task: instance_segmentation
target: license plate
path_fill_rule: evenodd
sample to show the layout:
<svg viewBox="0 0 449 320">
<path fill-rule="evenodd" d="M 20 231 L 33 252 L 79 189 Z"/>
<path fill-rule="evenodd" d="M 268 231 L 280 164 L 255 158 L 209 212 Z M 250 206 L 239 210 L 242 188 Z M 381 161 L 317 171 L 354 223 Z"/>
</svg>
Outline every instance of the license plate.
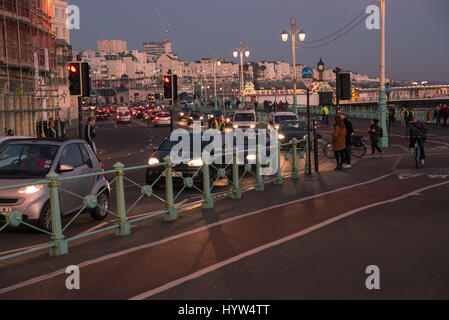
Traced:
<svg viewBox="0 0 449 320">
<path fill-rule="evenodd" d="M 0 207 L 0 213 L 2 213 L 6 214 L 11 212 L 11 208 L 4 207 Z"/>
</svg>

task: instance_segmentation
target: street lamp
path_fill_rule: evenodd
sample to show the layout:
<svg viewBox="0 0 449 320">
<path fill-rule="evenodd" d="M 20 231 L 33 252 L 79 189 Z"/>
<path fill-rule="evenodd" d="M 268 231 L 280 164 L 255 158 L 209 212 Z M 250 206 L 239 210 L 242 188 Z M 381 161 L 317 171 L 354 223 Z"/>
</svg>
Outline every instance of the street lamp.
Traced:
<svg viewBox="0 0 449 320">
<path fill-rule="evenodd" d="M 244 54 L 246 58 L 248 58 L 250 54 L 250 51 L 247 49 L 243 47 L 243 41 L 240 40 L 239 47 L 235 49 L 235 50 L 233 53 L 234 58 L 237 58 L 240 53 L 240 66 L 241 70 L 240 75 L 240 89 L 242 100 L 242 104 L 244 104 L 244 94 L 243 96 L 244 91 L 243 66 L 243 56 Z"/>
<path fill-rule="evenodd" d="M 293 69 L 293 92 L 294 96 L 293 97 L 294 111 L 296 115 L 298 114 L 296 89 L 297 85 L 296 64 L 295 49 L 296 37 L 298 34 L 299 41 L 302 42 L 305 40 L 306 34 L 302 29 L 299 31 L 296 25 L 296 21 L 295 17 L 290 19 L 291 24 L 289 28 L 283 30 L 282 35 L 281 33 L 281 38 L 283 42 L 287 42 L 289 34 L 290 34 L 292 42 Z"/>
<path fill-rule="evenodd" d="M 385 0 L 381 0 L 381 19 L 380 55 L 380 86 L 379 91 L 378 114 L 378 118 L 380 123 L 380 127 L 385 130 L 387 126 L 387 110 L 386 103 L 385 80 Z M 380 139 L 380 147 L 388 147 L 388 135 L 383 135 Z"/>
<path fill-rule="evenodd" d="M 212 64 L 213 62 L 213 67 L 214 85 L 214 105 L 216 110 L 217 108 L 217 98 L 216 81 L 216 66 L 218 66 L 218 68 L 221 64 L 221 62 L 216 60 L 216 56 L 214 52 L 213 55 L 213 59 Z"/>
</svg>

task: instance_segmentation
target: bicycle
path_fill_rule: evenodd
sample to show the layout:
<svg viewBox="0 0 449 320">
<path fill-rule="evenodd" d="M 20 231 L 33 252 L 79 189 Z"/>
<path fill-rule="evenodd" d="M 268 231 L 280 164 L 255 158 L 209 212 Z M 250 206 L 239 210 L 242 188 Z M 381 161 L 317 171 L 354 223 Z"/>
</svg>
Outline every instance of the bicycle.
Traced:
<svg viewBox="0 0 449 320">
<path fill-rule="evenodd" d="M 351 155 L 357 158 L 362 158 L 366 153 L 367 149 L 364 141 L 364 137 L 360 136 L 353 136 L 352 139 L 351 151 Z M 323 148 L 323 152 L 326 157 L 330 159 L 334 159 L 334 154 L 332 149 L 332 145 L 330 142 L 326 142 L 328 143 L 325 143 Z"/>
</svg>

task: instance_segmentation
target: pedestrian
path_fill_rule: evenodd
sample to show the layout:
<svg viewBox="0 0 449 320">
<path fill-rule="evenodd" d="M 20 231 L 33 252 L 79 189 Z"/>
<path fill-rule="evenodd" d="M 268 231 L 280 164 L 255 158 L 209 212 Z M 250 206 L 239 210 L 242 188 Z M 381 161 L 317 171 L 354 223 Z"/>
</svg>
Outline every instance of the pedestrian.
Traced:
<svg viewBox="0 0 449 320">
<path fill-rule="evenodd" d="M 440 113 L 443 121 L 443 127 L 446 128 L 447 128 L 449 115 L 449 110 L 445 104 L 442 109 L 441 107 Z"/>
<path fill-rule="evenodd" d="M 97 153 L 96 145 L 94 139 L 95 141 L 96 136 L 95 129 L 95 118 L 91 116 L 89 118 L 88 116 L 88 121 L 85 127 L 85 132 L 84 130 L 85 138 L 85 139 L 95 153 Z"/>
<path fill-rule="evenodd" d="M 49 130 L 47 136 L 48 137 L 53 138 L 57 138 L 57 134 L 55 128 L 55 124 L 53 120 L 51 120 L 49 124 Z"/>
<path fill-rule="evenodd" d="M 420 150 L 420 159 L 419 159 L 421 164 L 424 165 L 425 155 L 425 151 L 424 144 L 426 140 L 427 136 L 427 129 L 422 121 L 418 121 L 416 117 L 413 117 L 413 119 L 411 123 L 410 123 L 408 135 L 410 137 L 410 141 L 409 148 L 411 148 L 411 152 L 413 153 L 413 149 L 415 145 L 417 142 Z"/>
<path fill-rule="evenodd" d="M 342 166 L 345 169 L 351 168 L 351 155 L 352 137 L 354 134 L 354 129 L 352 124 L 343 112 L 342 114 L 341 112 L 340 117 L 342 119 L 345 126 L 346 131 L 345 142 L 345 150 L 344 158 L 345 160 Z"/>
<path fill-rule="evenodd" d="M 439 105 L 441 106 L 437 106 L 434 110 L 433 115 L 434 120 L 435 118 L 435 123 L 437 127 L 440 125 L 440 108 L 443 106 Z"/>
<path fill-rule="evenodd" d="M 344 161 L 346 144 L 345 145 L 346 137 L 346 129 L 343 120 L 340 116 L 336 116 L 335 119 L 333 136 L 332 141 L 333 148 L 337 164 L 335 170 L 342 170 L 342 165 Z"/>
<path fill-rule="evenodd" d="M 375 157 L 375 151 L 378 150 L 380 154 L 380 157 L 382 157 L 382 150 L 379 148 L 378 143 L 380 139 L 383 135 L 383 129 L 380 127 L 378 125 L 379 120 L 375 118 L 372 118 L 370 122 L 370 127 L 368 131 L 370 135 L 372 151 L 372 159 L 376 158 Z"/>
<path fill-rule="evenodd" d="M 328 118 L 329 112 L 328 108 L 326 107 L 328 106 L 323 105 L 323 106 L 320 111 L 320 115 L 324 116 L 323 117 L 323 124 L 326 126 L 330 125 L 329 124 Z"/>
<path fill-rule="evenodd" d="M 389 109 L 388 116 L 388 126 L 390 129 L 391 125 L 392 125 L 394 129 L 395 125 L 395 111 L 394 107 L 390 107 Z"/>
<path fill-rule="evenodd" d="M 401 107 L 400 112 L 401 126 L 405 127 L 403 126 L 405 126 L 405 108 L 403 107 Z"/>
</svg>

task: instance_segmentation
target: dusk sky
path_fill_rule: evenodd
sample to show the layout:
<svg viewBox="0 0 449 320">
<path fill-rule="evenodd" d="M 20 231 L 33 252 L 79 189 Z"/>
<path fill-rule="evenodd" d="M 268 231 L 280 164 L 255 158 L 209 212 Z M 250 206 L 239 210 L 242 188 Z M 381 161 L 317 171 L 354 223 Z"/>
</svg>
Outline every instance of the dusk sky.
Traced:
<svg viewBox="0 0 449 320">
<path fill-rule="evenodd" d="M 164 32 L 155 10 L 159 10 L 166 24 L 171 24 L 169 38 L 172 43 L 174 52 L 183 60 L 198 60 L 216 53 L 217 57 L 233 61 L 232 53 L 241 39 L 251 52 L 250 61 L 268 60 L 273 61 L 280 59 L 292 63 L 291 42 L 283 43 L 280 37 L 283 27 L 287 27 L 291 17 L 296 17 L 298 27 L 303 28 L 307 35 L 306 41 L 314 41 L 327 36 L 348 23 L 371 4 L 379 2 L 371 0 L 221 0 L 68 0 L 69 4 L 79 5 L 81 13 L 81 29 L 71 31 L 71 40 L 74 50 L 91 48 L 96 50 L 96 39 L 113 39 L 126 40 L 128 48 L 143 50 L 142 41 L 164 41 Z M 433 80 L 449 82 L 449 0 L 387 0 L 386 28 L 387 54 L 387 78 L 394 80 Z M 297 49 L 297 62 L 315 67 L 321 56 L 327 68 L 341 67 L 345 70 L 378 76 L 379 52 L 379 30 L 367 30 L 364 21 L 340 39 L 324 47 L 312 49 Z"/>
</svg>

